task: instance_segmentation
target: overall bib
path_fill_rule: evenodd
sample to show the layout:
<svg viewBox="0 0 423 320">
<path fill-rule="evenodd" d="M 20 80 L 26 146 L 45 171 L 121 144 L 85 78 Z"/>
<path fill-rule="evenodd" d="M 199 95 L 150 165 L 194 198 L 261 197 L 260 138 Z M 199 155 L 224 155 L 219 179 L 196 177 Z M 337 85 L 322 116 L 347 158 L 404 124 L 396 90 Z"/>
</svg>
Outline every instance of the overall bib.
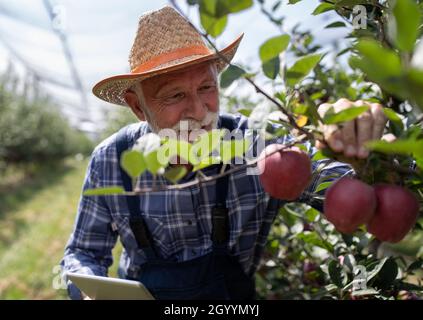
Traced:
<svg viewBox="0 0 423 320">
<path fill-rule="evenodd" d="M 158 256 L 152 244 L 150 233 L 140 211 L 139 196 L 126 196 L 130 217 L 130 226 L 140 249 L 146 254 L 147 260 L 141 267 L 141 271 L 134 280 L 141 281 L 150 291 L 156 299 L 215 299 L 226 300 L 231 299 L 242 300 L 255 298 L 255 283 L 254 278 L 247 275 L 237 259 L 230 255 L 228 248 L 229 232 L 228 210 L 226 206 L 226 198 L 228 191 L 228 176 L 217 179 L 216 186 L 216 205 L 212 211 L 212 237 L 213 247 L 212 252 L 198 258 L 182 262 L 166 261 Z M 118 160 L 123 151 L 129 148 L 125 129 L 118 133 L 117 140 Z M 121 174 L 125 190 L 130 192 L 132 188 L 131 178 L 121 169 Z M 221 119 L 223 122 L 228 119 Z M 223 126 L 229 128 L 231 126 Z"/>
</svg>

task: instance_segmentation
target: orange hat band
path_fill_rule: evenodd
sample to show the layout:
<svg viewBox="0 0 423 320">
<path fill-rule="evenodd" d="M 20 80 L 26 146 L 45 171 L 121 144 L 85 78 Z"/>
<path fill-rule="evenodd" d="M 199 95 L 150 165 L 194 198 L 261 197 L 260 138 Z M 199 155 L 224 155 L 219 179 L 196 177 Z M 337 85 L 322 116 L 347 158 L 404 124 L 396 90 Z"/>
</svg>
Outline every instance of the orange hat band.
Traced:
<svg viewBox="0 0 423 320">
<path fill-rule="evenodd" d="M 146 62 L 139 65 L 130 72 L 133 73 L 141 73 L 149 71 L 154 68 L 166 63 L 170 61 L 176 60 L 184 58 L 188 56 L 199 55 L 208 55 L 212 53 L 207 47 L 203 46 L 189 46 L 191 47 L 186 47 L 174 50 L 157 56 L 153 58 Z"/>
</svg>

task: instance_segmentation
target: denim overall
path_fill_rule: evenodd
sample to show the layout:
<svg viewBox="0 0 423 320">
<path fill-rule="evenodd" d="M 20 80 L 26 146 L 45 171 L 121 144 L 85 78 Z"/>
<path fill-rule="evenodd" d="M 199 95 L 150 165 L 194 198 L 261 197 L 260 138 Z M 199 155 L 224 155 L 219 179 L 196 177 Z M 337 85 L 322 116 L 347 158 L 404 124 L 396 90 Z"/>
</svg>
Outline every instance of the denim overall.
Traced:
<svg viewBox="0 0 423 320">
<path fill-rule="evenodd" d="M 198 258 L 182 262 L 166 261 L 157 255 L 151 241 L 151 236 L 147 226 L 140 213 L 139 196 L 126 196 L 127 202 L 130 213 L 130 226 L 139 247 L 145 252 L 147 260 L 141 267 L 140 273 L 137 279 L 130 279 L 141 281 L 150 291 L 156 299 L 213 299 L 226 300 L 231 299 L 242 300 L 255 298 L 255 283 L 254 278 L 247 275 L 235 257 L 231 256 L 228 250 L 229 229 L 228 212 L 226 205 L 226 199 L 228 188 L 228 176 L 217 179 L 216 186 L 216 205 L 212 211 L 212 236 L 213 247 L 212 252 Z M 117 140 L 118 160 L 123 151 L 129 148 L 125 129 L 118 133 Z M 132 188 L 131 178 L 121 169 L 121 174 L 125 190 L 130 192 Z M 227 118 L 221 118 L 222 126 L 231 130 L 231 120 Z"/>
</svg>

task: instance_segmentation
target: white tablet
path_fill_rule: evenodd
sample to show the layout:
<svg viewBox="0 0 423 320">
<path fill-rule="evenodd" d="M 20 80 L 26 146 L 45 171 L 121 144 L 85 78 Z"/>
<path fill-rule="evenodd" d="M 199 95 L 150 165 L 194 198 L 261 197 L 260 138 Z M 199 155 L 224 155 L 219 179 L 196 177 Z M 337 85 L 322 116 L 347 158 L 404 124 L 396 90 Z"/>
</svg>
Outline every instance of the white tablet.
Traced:
<svg viewBox="0 0 423 320">
<path fill-rule="evenodd" d="M 85 294 L 91 299 L 100 300 L 154 300 L 154 298 L 145 286 L 140 282 L 136 281 L 113 278 L 90 275 L 74 273 L 67 273 L 67 279 L 71 281 Z"/>
</svg>

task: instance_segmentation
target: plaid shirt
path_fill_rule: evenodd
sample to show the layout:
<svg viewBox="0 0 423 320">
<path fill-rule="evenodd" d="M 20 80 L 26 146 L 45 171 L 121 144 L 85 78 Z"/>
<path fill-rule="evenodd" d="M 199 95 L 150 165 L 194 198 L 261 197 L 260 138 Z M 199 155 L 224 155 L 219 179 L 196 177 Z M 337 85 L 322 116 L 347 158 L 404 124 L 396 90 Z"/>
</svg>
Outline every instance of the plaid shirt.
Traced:
<svg viewBox="0 0 423 320">
<path fill-rule="evenodd" d="M 138 246 L 129 226 L 129 213 L 124 196 L 81 196 L 75 226 L 66 248 L 62 264 L 64 271 L 84 273 L 106 276 L 108 268 L 112 263 L 112 250 L 119 236 L 124 248 L 119 267 L 127 274 L 133 276 L 137 274 L 141 266 L 146 260 L 144 253 Z M 169 190 L 144 194 L 140 198 L 141 211 L 153 238 L 153 244 L 159 255 L 168 260 L 178 262 L 193 259 L 209 253 L 212 249 L 211 232 L 211 211 L 215 203 L 215 180 L 180 190 Z M 253 274 L 257 268 L 273 221 L 282 201 L 271 198 L 263 189 L 257 175 L 247 175 L 244 169 L 230 175 L 227 198 L 230 226 L 229 250 L 232 255 L 236 256 L 247 274 Z M 83 190 L 122 184 L 116 150 L 115 134 L 101 143 L 94 151 L 86 173 Z M 313 172 L 321 163 L 327 163 L 325 169 L 314 175 L 311 184 L 298 201 L 309 203 L 316 187 L 324 176 L 334 175 L 339 176 L 351 174 L 351 168 L 345 164 L 323 160 L 313 162 Z M 129 125 L 128 134 L 129 147 L 133 145 L 138 138 L 150 131 L 146 122 Z M 138 187 L 151 187 L 154 179 L 150 173 L 143 173 L 138 182 Z M 247 126 L 247 118 L 240 116 L 232 116 L 238 128 L 244 130 Z M 203 172 L 208 175 L 216 174 L 216 168 L 206 168 Z M 276 142 L 281 143 L 288 141 L 289 137 L 283 137 Z M 192 174 L 182 181 L 192 179 Z M 159 177 L 164 184 L 170 183 Z"/>
</svg>

